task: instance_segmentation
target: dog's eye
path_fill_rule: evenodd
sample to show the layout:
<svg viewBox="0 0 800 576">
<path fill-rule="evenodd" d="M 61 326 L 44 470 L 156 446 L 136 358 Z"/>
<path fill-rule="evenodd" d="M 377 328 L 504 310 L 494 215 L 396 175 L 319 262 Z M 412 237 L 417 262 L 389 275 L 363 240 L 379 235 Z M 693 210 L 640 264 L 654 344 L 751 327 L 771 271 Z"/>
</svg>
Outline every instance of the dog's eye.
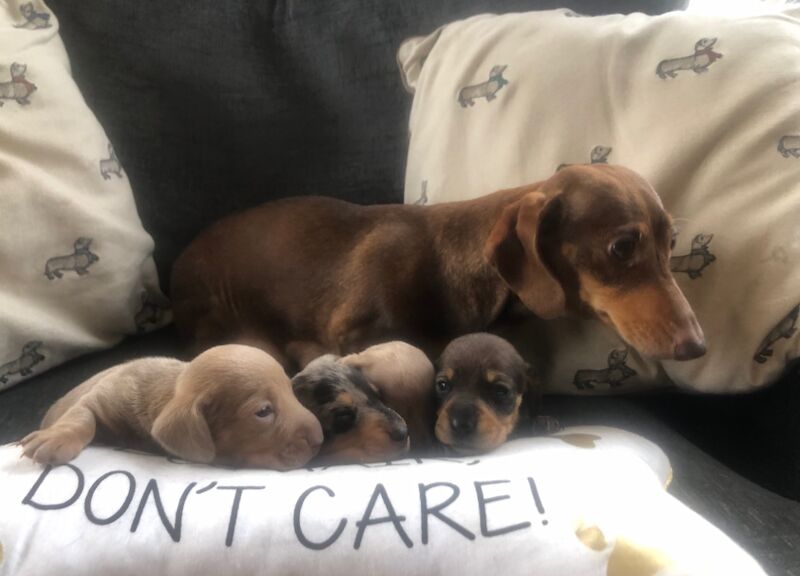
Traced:
<svg viewBox="0 0 800 576">
<path fill-rule="evenodd" d="M 452 388 L 452 383 L 444 378 L 441 378 L 436 381 L 435 385 L 437 393 L 442 394 L 447 394 Z"/>
<path fill-rule="evenodd" d="M 271 405 L 265 404 L 254 414 L 259 418 L 266 418 L 270 416 L 274 411 Z"/>
<path fill-rule="evenodd" d="M 511 390 L 505 386 L 500 385 L 496 385 L 491 388 L 491 393 L 495 399 L 500 400 L 504 400 L 508 398 L 511 394 Z"/>
<path fill-rule="evenodd" d="M 356 410 L 349 408 L 338 408 L 333 411 L 332 416 L 332 431 L 337 434 L 346 432 L 353 428 L 356 418 Z"/>
<path fill-rule="evenodd" d="M 635 235 L 622 237 L 616 240 L 610 245 L 609 250 L 610 254 L 621 261 L 625 261 L 629 260 L 633 257 L 639 237 L 638 233 Z"/>
</svg>

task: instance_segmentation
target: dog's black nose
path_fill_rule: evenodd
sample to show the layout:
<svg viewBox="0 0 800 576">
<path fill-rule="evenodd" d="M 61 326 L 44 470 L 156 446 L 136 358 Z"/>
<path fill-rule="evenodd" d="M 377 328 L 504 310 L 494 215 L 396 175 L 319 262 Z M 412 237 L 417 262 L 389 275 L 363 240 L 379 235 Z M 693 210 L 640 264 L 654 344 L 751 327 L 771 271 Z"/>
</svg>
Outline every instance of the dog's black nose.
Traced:
<svg viewBox="0 0 800 576">
<path fill-rule="evenodd" d="M 478 417 L 477 411 L 472 404 L 464 404 L 451 408 L 449 418 L 450 425 L 454 433 L 459 436 L 467 436 L 473 433 L 476 429 Z"/>
<path fill-rule="evenodd" d="M 676 343 L 674 350 L 675 359 L 681 361 L 691 360 L 702 356 L 705 354 L 706 350 L 705 342 L 703 340 L 687 339 Z"/>
<path fill-rule="evenodd" d="M 395 442 L 404 442 L 408 437 L 408 430 L 406 424 L 402 423 L 392 427 L 389 433 L 390 438 Z"/>
</svg>

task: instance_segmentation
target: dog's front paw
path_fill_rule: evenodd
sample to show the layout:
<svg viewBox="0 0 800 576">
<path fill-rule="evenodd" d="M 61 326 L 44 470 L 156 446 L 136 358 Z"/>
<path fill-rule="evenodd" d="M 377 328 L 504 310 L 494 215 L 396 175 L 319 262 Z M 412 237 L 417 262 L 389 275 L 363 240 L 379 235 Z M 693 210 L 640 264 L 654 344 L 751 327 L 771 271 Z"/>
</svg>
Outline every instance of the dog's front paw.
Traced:
<svg viewBox="0 0 800 576">
<path fill-rule="evenodd" d="M 23 455 L 41 464 L 63 464 L 72 460 L 82 451 L 86 444 L 78 436 L 54 427 L 33 432 L 22 439 L 19 443 L 23 448 Z"/>
</svg>

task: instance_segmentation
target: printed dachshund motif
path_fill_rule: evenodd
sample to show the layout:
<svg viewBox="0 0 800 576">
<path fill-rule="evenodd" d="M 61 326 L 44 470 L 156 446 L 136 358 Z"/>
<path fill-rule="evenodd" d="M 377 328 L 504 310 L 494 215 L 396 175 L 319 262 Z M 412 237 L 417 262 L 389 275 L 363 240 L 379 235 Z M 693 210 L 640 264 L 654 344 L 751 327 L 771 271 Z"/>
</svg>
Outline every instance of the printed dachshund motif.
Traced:
<svg viewBox="0 0 800 576">
<path fill-rule="evenodd" d="M 28 2 L 21 5 L 19 9 L 22 16 L 26 21 L 22 24 L 16 25 L 15 28 L 20 28 L 29 30 L 42 29 L 51 27 L 50 18 L 50 14 L 43 12 L 37 12 L 34 7 L 33 2 Z"/>
<path fill-rule="evenodd" d="M 586 15 L 578 13 L 570 9 L 566 9 L 564 13 L 564 16 L 570 18 L 584 18 L 587 16 Z"/>
<path fill-rule="evenodd" d="M 21 105 L 26 105 L 30 104 L 30 95 L 37 90 L 37 86 L 29 81 L 25 78 L 27 67 L 26 65 L 14 62 L 10 67 L 11 82 L 0 82 L 0 106 L 4 105 L 3 100 L 14 100 Z"/>
<path fill-rule="evenodd" d="M 798 304 L 769 332 L 760 345 L 759 349 L 754 356 L 755 361 L 763 364 L 774 354 L 773 345 L 779 340 L 784 338 L 789 340 L 797 331 L 798 318 L 800 315 L 800 304 Z"/>
<path fill-rule="evenodd" d="M 489 102 L 496 98 L 496 93 L 504 86 L 510 82 L 503 77 L 503 73 L 507 66 L 505 65 L 496 65 L 491 69 L 488 81 L 477 84 L 464 87 L 459 91 L 458 97 L 458 101 L 462 107 L 473 106 L 475 99 L 484 98 Z"/>
<path fill-rule="evenodd" d="M 782 244 L 774 247 L 770 250 L 768 256 L 760 260 L 760 262 L 772 262 L 784 265 L 789 265 L 800 259 L 800 227 L 796 227 L 789 238 L 782 238 Z"/>
<path fill-rule="evenodd" d="M 414 201 L 414 205 L 427 205 L 428 201 L 427 192 L 427 180 L 423 180 L 421 184 L 421 193 L 418 199 Z"/>
<path fill-rule="evenodd" d="M 118 178 L 122 178 L 122 173 L 123 171 L 113 146 L 109 141 L 108 146 L 108 150 L 110 157 L 105 159 L 100 160 L 99 167 L 103 179 L 108 180 L 111 178 L 111 173 L 116 174 Z"/>
<path fill-rule="evenodd" d="M 692 241 L 691 250 L 688 254 L 670 257 L 670 269 L 673 273 L 678 272 L 686 272 L 690 279 L 698 279 L 702 274 L 702 270 L 717 259 L 709 250 L 708 246 L 713 237 L 713 234 L 701 234 L 695 236 Z"/>
<path fill-rule="evenodd" d="M 74 244 L 74 252 L 68 255 L 58 256 L 49 259 L 46 263 L 45 274 L 49 280 L 62 277 L 64 271 L 75 271 L 80 277 L 89 273 L 88 268 L 98 261 L 99 257 L 88 249 L 92 242 L 92 238 L 79 237 Z"/>
<path fill-rule="evenodd" d="M 37 364 L 44 360 L 45 356 L 38 352 L 38 348 L 42 346 L 42 341 L 29 341 L 23 346 L 21 355 L 13 360 L 0 366 L 0 384 L 6 384 L 10 375 L 18 374 L 23 377 L 32 374 L 32 368 Z"/>
<path fill-rule="evenodd" d="M 591 151 L 590 156 L 590 164 L 596 164 L 600 163 L 607 164 L 608 162 L 608 157 L 614 148 L 610 147 L 599 145 L 594 147 Z"/>
<path fill-rule="evenodd" d="M 702 38 L 695 44 L 694 55 L 663 60 L 657 65 L 656 74 L 663 79 L 676 77 L 678 71 L 685 70 L 691 70 L 698 74 L 704 73 L 716 60 L 721 59 L 723 55 L 712 50 L 712 49 L 718 38 Z"/>
<path fill-rule="evenodd" d="M 147 290 L 141 291 L 141 306 L 135 315 L 134 319 L 137 331 L 140 333 L 144 332 L 149 328 L 158 325 L 161 321 L 163 314 L 163 310 L 161 306 L 155 302 L 151 300 Z"/>
<path fill-rule="evenodd" d="M 594 389 L 596 384 L 607 384 L 612 388 L 622 385 L 623 381 L 637 374 L 635 370 L 627 366 L 625 362 L 628 354 L 628 348 L 623 349 L 615 349 L 611 351 L 608 357 L 608 367 L 604 369 L 583 369 L 576 371 L 573 381 L 574 386 L 579 390 L 590 389 Z"/>
<path fill-rule="evenodd" d="M 613 149 L 612 147 L 597 145 L 590 151 L 590 164 L 608 164 L 608 157 L 611 153 Z M 560 163 L 556 169 L 557 172 L 570 165 L 566 163 Z"/>
<path fill-rule="evenodd" d="M 779 141 L 777 148 L 778 151 L 785 159 L 791 156 L 795 158 L 800 158 L 800 135 L 784 135 Z"/>
</svg>

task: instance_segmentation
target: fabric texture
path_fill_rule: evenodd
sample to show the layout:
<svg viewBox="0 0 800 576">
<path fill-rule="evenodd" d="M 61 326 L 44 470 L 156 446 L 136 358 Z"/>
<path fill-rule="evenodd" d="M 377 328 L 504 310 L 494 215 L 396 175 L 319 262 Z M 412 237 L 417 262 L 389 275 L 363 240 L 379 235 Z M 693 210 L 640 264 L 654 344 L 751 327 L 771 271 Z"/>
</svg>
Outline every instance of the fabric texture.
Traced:
<svg viewBox="0 0 800 576">
<path fill-rule="evenodd" d="M 84 574 L 112 571 L 116 574 L 182 573 L 202 565 L 204 571 L 248 574 L 262 569 L 266 551 L 272 571 L 282 574 L 309 574 L 326 565 L 333 574 L 397 573 L 398 560 L 407 574 L 449 574 L 469 566 L 473 574 L 495 569 L 507 574 L 530 574 L 531 565 L 520 558 L 535 558 L 536 574 L 632 574 L 718 574 L 764 574 L 757 563 L 718 530 L 663 491 L 671 476 L 668 460 L 658 448 L 637 435 L 604 427 L 575 427 L 552 436 L 514 441 L 487 455 L 443 459 L 405 460 L 361 466 L 339 466 L 289 472 L 230 470 L 194 465 L 161 457 L 90 447 L 69 465 L 48 469 L 20 459 L 17 446 L 0 447 L 0 473 L 5 489 L 0 495 L 1 507 L 14 519 L 0 524 L 0 537 L 6 556 L 0 574 Z M 446 550 L 447 554 L 419 554 L 428 547 Z M 57 559 L 45 551 L 62 550 Z M 116 547 L 122 536 L 125 548 Z"/>
<path fill-rule="evenodd" d="M 41 2 L 8 1 L 0 4 L 0 227 L 4 232 L 0 245 L 0 268 L 4 276 L 0 288 L 0 391 L 79 354 L 112 346 L 126 335 L 159 327 L 167 320 L 166 301 L 160 290 L 152 256 L 153 242 L 141 225 L 126 174 L 101 126 L 86 105 L 71 76 L 69 62 L 58 34 L 58 21 Z"/>
<path fill-rule="evenodd" d="M 681 386 L 707 392 L 738 392 L 755 389 L 775 380 L 800 350 L 798 331 L 800 304 L 800 161 L 800 107 L 796 97 L 800 67 L 800 10 L 782 14 L 742 18 L 699 16 L 678 12 L 649 18 L 642 14 L 583 17 L 569 10 L 479 16 L 445 25 L 428 36 L 409 39 L 397 53 L 406 85 L 413 93 L 405 202 L 435 203 L 476 197 L 497 190 L 545 179 L 564 163 L 616 163 L 635 169 L 650 181 L 674 219 L 679 236 L 669 265 L 707 334 L 707 355 L 691 362 L 648 361 L 597 322 L 562 320 L 545 326 L 556 350 L 548 387 L 564 392 L 623 391 L 667 379 Z"/>
</svg>

